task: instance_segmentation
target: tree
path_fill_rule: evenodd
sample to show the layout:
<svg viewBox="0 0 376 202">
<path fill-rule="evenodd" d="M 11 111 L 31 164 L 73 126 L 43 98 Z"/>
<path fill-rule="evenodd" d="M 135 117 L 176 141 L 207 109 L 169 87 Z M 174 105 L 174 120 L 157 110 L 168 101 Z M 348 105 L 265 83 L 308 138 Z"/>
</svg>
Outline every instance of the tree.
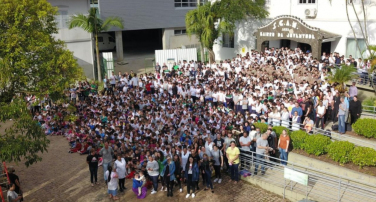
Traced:
<svg viewBox="0 0 376 202">
<path fill-rule="evenodd" d="M 95 39 L 97 68 L 98 76 L 98 80 L 102 82 L 102 77 L 100 67 L 99 49 L 98 42 L 98 35 L 100 32 L 107 31 L 112 27 L 117 27 L 123 29 L 123 22 L 121 18 L 117 17 L 107 17 L 104 21 L 98 17 L 97 12 L 97 8 L 91 8 L 88 15 L 82 14 L 77 14 L 79 15 L 72 16 L 69 22 L 69 29 L 73 29 L 74 28 L 79 27 L 83 29 L 88 32 L 93 34 Z"/>
<path fill-rule="evenodd" d="M 24 159 L 27 166 L 41 160 L 38 152 L 46 152 L 49 142 L 38 123 L 33 120 L 27 108 L 28 104 L 22 97 L 28 93 L 33 94 L 40 98 L 46 94 L 56 93 L 61 93 L 70 83 L 83 78 L 83 71 L 78 65 L 71 52 L 67 50 L 64 42 L 56 39 L 53 35 L 58 32 L 56 27 L 55 16 L 57 13 L 57 8 L 53 7 L 45 0 L 0 0 L 0 90 L 0 122 L 4 124 L 0 128 L 0 157 L 1 161 L 11 161 L 18 162 Z M 8 121 L 12 118 L 12 122 Z"/>
<path fill-rule="evenodd" d="M 338 83 L 337 89 L 340 93 L 344 93 L 346 91 L 346 87 L 345 83 L 354 79 L 358 78 L 357 69 L 352 66 L 342 65 L 341 68 L 333 69 L 332 72 L 329 73 L 328 78 L 329 83 Z"/>
<path fill-rule="evenodd" d="M 201 6 L 194 10 L 192 10 L 187 13 L 185 18 L 187 34 L 191 37 L 194 33 L 199 40 L 203 50 L 203 46 L 209 50 L 210 62 L 215 61 L 215 55 L 213 49 L 216 39 L 223 34 L 226 33 L 232 34 L 236 28 L 236 23 L 241 20 L 248 19 L 259 20 L 267 17 L 269 13 L 265 9 L 265 0 L 256 0 L 252 1 L 248 0 L 220 0 L 222 1 L 209 2 Z"/>
</svg>

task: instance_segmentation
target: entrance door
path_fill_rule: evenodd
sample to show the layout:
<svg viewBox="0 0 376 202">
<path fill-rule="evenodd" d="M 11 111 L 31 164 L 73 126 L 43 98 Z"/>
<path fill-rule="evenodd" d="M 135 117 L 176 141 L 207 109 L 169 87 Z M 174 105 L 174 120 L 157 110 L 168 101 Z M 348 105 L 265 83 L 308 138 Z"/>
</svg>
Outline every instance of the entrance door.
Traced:
<svg viewBox="0 0 376 202">
<path fill-rule="evenodd" d="M 324 42 L 326 43 L 322 43 L 321 54 L 321 56 L 323 52 L 326 52 L 324 53 L 329 54 L 331 50 L 331 42 Z"/>
<path fill-rule="evenodd" d="M 282 47 L 286 47 L 290 48 L 291 41 L 290 40 L 282 39 L 280 45 L 281 49 Z"/>
</svg>

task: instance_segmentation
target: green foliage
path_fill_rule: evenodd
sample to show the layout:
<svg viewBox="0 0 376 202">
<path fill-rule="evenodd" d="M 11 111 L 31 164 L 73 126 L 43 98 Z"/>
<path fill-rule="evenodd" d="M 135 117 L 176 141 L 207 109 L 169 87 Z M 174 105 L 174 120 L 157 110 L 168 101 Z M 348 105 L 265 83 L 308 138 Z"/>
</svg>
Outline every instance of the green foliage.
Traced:
<svg viewBox="0 0 376 202">
<path fill-rule="evenodd" d="M 322 135 L 318 134 L 316 135 L 309 135 L 305 140 L 302 146 L 305 151 L 309 154 L 314 154 L 315 156 L 319 156 L 326 153 L 328 145 L 330 145 L 331 141 L 329 137 Z"/>
<path fill-rule="evenodd" d="M 274 126 L 272 129 L 276 134 L 279 139 L 280 134 L 282 134 L 283 130 L 286 130 L 287 134 L 290 134 L 290 130 L 287 128 L 283 126 Z"/>
<path fill-rule="evenodd" d="M 88 10 L 89 15 L 83 14 L 78 14 L 72 17 L 68 23 L 69 25 L 69 29 L 72 29 L 77 27 L 81 28 L 87 32 L 95 34 L 94 35 L 96 47 L 96 58 L 98 71 L 98 81 L 102 81 L 101 71 L 99 70 L 100 66 L 99 50 L 98 41 L 98 34 L 104 31 L 108 31 L 111 27 L 117 27 L 121 29 L 123 29 L 123 21 L 121 18 L 117 17 L 107 17 L 104 21 L 98 17 L 97 10 L 97 8 L 90 8 L 89 12 Z"/>
<path fill-rule="evenodd" d="M 338 83 L 339 85 L 337 86 L 339 91 L 341 93 L 346 91 L 345 86 L 344 87 L 345 82 L 350 81 L 354 79 L 358 78 L 357 69 L 352 66 L 342 65 L 341 68 L 334 69 L 336 70 L 334 71 L 329 73 L 328 78 L 329 82 L 332 83 Z"/>
<path fill-rule="evenodd" d="M 33 120 L 29 113 L 26 103 L 23 99 L 15 99 L 9 103 L 0 103 L 0 122 L 5 123 L 10 126 L 6 127 L 4 133 L 0 133 L 0 160 L 8 162 L 20 162 L 21 160 L 25 160 L 25 165 L 28 166 L 32 164 L 42 160 L 39 153 L 47 152 L 47 148 L 49 144 L 49 140 L 47 139 L 38 122 Z M 12 118 L 12 122 L 8 120 Z"/>
<path fill-rule="evenodd" d="M 303 146 L 307 137 L 309 137 L 308 133 L 304 132 L 306 131 L 300 130 L 295 131 L 291 132 L 290 137 L 294 149 L 303 149 Z"/>
<path fill-rule="evenodd" d="M 1 101 L 5 102 L 9 102 L 13 96 L 19 93 L 31 93 L 40 97 L 45 94 L 58 93 L 63 91 L 70 83 L 83 77 L 83 71 L 78 65 L 76 60 L 73 56 L 72 52 L 66 49 L 65 42 L 56 39 L 53 35 L 59 33 L 56 27 L 55 16 L 57 13 L 57 8 L 52 6 L 45 0 L 36 1 L 34 0 L 1 0 L 0 15 L 0 48 L 0 58 L 1 62 L 0 81 L 0 93 Z"/>
<path fill-rule="evenodd" d="M 361 168 L 365 166 L 376 166 L 376 152 L 374 149 L 366 147 L 356 147 L 351 153 L 351 159 L 353 163 L 361 167 Z"/>
<path fill-rule="evenodd" d="M 355 147 L 354 144 L 347 141 L 335 141 L 328 146 L 328 154 L 331 159 L 342 164 L 343 164 L 347 163 L 351 161 L 351 156 L 350 156 Z"/>
<path fill-rule="evenodd" d="M 67 108 L 67 112 L 71 114 L 75 113 L 77 110 L 78 109 L 74 106 L 70 104 L 69 104 Z"/>
<path fill-rule="evenodd" d="M 376 97 L 369 97 L 365 99 L 362 103 L 363 111 L 373 111 L 374 109 L 373 105 L 374 106 L 376 106 Z M 365 106 L 370 106 L 368 107 Z"/>
<path fill-rule="evenodd" d="M 268 128 L 268 125 L 264 123 L 254 123 L 253 125 L 257 128 L 261 129 L 260 130 L 261 134 L 266 132 Z"/>
<path fill-rule="evenodd" d="M 257 0 L 253 1 L 245 0 L 220 0 L 222 1 L 208 2 L 202 6 L 200 6 L 196 9 L 187 12 L 185 20 L 187 33 L 190 36 L 195 34 L 202 46 L 208 48 L 210 56 L 210 61 L 215 61 L 215 56 L 213 50 L 213 46 L 216 39 L 223 33 L 229 33 L 232 35 L 236 27 L 237 22 L 244 19 L 257 19 L 255 20 L 266 18 L 269 14 L 265 8 L 265 0 Z"/>
<path fill-rule="evenodd" d="M 363 119 L 359 119 L 352 125 L 354 132 L 360 135 L 364 136 L 368 138 L 372 138 L 370 137 L 376 138 L 376 121 L 375 119 L 365 118 Z"/>
</svg>

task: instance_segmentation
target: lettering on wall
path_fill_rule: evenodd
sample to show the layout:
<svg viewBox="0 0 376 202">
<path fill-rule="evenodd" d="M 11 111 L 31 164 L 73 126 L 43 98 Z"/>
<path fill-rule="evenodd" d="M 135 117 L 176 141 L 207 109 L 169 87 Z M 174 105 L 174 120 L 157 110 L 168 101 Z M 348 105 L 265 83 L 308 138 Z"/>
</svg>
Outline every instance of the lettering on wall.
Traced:
<svg viewBox="0 0 376 202">
<path fill-rule="evenodd" d="M 272 24 L 262 31 L 259 32 L 260 37 L 266 37 L 281 38 L 288 39 L 286 38 L 293 39 L 309 39 L 311 40 L 316 39 L 315 35 L 316 31 L 310 31 L 311 33 L 308 32 L 303 34 L 302 32 L 306 32 L 306 28 L 305 27 L 301 27 L 301 23 L 295 20 L 291 19 L 278 19 L 280 20 L 275 20 Z M 299 29 L 299 28 L 303 28 L 304 29 Z"/>
</svg>

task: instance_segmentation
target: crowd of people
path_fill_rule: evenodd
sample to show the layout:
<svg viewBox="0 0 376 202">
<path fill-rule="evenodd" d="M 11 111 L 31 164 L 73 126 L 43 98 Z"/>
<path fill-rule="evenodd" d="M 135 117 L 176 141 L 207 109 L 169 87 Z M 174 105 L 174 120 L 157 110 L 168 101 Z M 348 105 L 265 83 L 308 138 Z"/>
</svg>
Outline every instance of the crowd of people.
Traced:
<svg viewBox="0 0 376 202">
<path fill-rule="evenodd" d="M 243 56 L 239 55 L 232 59 L 210 64 L 192 61 L 180 61 L 169 67 L 164 64 L 155 66 L 155 73 L 137 74 L 132 71 L 123 73 L 113 74 L 103 80 L 103 90 L 98 90 L 98 86 L 85 81 L 71 87 L 68 92 L 69 101 L 61 103 L 52 103 L 48 96 L 42 100 L 37 100 L 31 96 L 27 97 L 35 117 L 48 134 L 64 135 L 67 139 L 70 147 L 69 152 L 85 154 L 91 177 L 91 186 L 98 184 L 97 176 L 98 166 L 102 166 L 104 179 L 108 186 L 109 197 L 115 200 L 119 199 L 117 191 L 122 192 L 127 189 L 124 185 L 126 179 L 132 179 L 132 191 L 140 198 L 146 197 L 148 188 L 153 195 L 159 191 L 166 192 L 168 197 L 173 197 L 174 187 L 181 193 L 186 184 L 186 198 L 194 198 L 201 180 L 205 189 L 214 193 L 215 184 L 222 184 L 224 173 L 230 176 L 230 182 L 236 184 L 239 180 L 239 170 L 248 169 L 247 162 L 240 159 L 240 152 L 254 152 L 257 158 L 262 158 L 266 155 L 274 156 L 280 154 L 281 164 L 287 165 L 290 138 L 285 130 L 278 140 L 271 126 L 284 126 L 293 130 L 301 129 L 311 132 L 314 126 L 323 128 L 328 121 L 339 122 L 339 131 L 345 134 L 345 128 L 342 122 L 349 114 L 353 123 L 360 116 L 361 106 L 357 96 L 356 83 L 342 95 L 336 89 L 336 84 L 329 84 L 326 78 L 329 72 L 339 64 L 344 63 L 335 53 L 334 61 L 330 62 L 331 54 L 325 55 L 321 58 L 315 58 L 299 49 L 279 48 L 269 48 L 262 52 L 252 51 Z M 261 122 L 269 124 L 267 132 L 263 134 L 253 123 Z M 253 174 L 257 175 L 259 166 L 257 162 Z M 261 174 L 265 174 L 265 166 L 261 164 Z"/>
</svg>

